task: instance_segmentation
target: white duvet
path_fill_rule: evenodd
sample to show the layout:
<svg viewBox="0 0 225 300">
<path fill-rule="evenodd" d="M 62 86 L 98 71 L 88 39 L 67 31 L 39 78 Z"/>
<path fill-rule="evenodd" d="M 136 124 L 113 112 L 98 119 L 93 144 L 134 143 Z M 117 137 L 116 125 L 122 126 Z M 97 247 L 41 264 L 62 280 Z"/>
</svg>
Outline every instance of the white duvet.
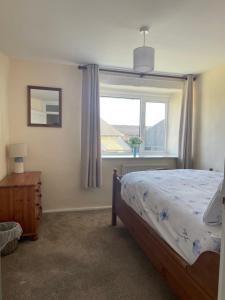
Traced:
<svg viewBox="0 0 225 300">
<path fill-rule="evenodd" d="M 208 250 L 219 252 L 221 239 L 221 226 L 212 226 L 206 225 L 203 221 L 203 215 L 210 201 L 216 192 L 223 178 L 223 174 L 218 172 L 197 170 L 163 170 L 161 171 L 146 171 L 129 173 L 122 177 L 121 195 L 125 202 L 130 206 L 148 223 L 153 227 L 168 244 L 190 264 L 194 263 L 200 254 Z"/>
</svg>

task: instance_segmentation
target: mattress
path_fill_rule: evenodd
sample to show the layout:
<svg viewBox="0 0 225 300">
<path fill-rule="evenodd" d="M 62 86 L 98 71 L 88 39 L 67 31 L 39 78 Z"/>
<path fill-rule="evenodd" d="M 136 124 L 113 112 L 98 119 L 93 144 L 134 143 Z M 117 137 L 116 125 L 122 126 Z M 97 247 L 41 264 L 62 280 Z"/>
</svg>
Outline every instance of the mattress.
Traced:
<svg viewBox="0 0 225 300">
<path fill-rule="evenodd" d="M 220 247 L 222 230 L 221 225 L 213 226 L 206 225 L 203 221 L 203 215 L 210 201 L 216 192 L 223 179 L 223 173 L 211 171 L 197 170 L 168 170 L 154 171 L 133 172 L 122 177 L 121 182 L 121 195 L 124 201 L 141 217 L 182 257 L 190 264 L 194 263 L 201 253 L 208 251 L 220 252 Z"/>
</svg>

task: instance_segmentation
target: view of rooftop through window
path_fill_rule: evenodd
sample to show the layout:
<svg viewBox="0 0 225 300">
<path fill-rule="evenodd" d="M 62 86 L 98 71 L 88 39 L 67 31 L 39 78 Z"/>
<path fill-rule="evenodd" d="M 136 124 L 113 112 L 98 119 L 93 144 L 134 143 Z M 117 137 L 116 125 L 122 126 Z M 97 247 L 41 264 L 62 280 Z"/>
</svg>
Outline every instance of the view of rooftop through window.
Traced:
<svg viewBox="0 0 225 300">
<path fill-rule="evenodd" d="M 131 150 L 128 141 L 131 136 L 140 136 L 143 140 L 143 151 L 148 151 L 161 152 L 165 150 L 165 127 L 166 105 L 165 103 L 146 102 L 136 98 L 103 97 L 100 97 L 100 104 L 101 128 L 101 138 L 102 154 L 130 154 Z M 144 118 L 145 122 L 141 122 L 142 118 Z"/>
</svg>

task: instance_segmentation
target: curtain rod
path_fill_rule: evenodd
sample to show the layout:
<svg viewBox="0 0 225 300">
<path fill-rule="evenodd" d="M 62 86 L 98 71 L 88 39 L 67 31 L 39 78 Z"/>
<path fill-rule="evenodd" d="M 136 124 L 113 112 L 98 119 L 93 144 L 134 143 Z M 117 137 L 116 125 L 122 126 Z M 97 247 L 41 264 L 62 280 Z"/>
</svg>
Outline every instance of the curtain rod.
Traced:
<svg viewBox="0 0 225 300">
<path fill-rule="evenodd" d="M 99 67 L 99 71 L 106 72 L 123 74 L 130 75 L 136 75 L 141 77 L 150 77 L 165 78 L 183 80 L 187 80 L 187 75 L 177 75 L 158 73 L 142 73 L 126 70 L 113 69 L 101 67 Z M 85 65 L 80 65 L 79 64 L 78 69 L 83 70 L 87 68 L 87 66 Z M 194 80 L 196 79 L 194 76 Z"/>
</svg>

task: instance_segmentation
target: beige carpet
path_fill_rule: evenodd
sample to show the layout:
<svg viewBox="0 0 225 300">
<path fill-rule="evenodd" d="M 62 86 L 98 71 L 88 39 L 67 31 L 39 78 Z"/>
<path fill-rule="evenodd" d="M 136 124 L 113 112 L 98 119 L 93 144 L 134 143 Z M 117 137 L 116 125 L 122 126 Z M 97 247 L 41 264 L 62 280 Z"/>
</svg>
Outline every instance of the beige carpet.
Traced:
<svg viewBox="0 0 225 300">
<path fill-rule="evenodd" d="M 116 227 L 110 227 L 110 211 L 100 211 L 96 212 L 82 212 L 46 214 L 43 218 L 40 230 L 39 241 L 24 241 L 20 242 L 18 250 L 9 256 L 2 258 L 3 300 L 77 300 L 127 300 L 158 300 L 175 299 L 157 273 L 124 227 L 120 224 Z"/>
</svg>

